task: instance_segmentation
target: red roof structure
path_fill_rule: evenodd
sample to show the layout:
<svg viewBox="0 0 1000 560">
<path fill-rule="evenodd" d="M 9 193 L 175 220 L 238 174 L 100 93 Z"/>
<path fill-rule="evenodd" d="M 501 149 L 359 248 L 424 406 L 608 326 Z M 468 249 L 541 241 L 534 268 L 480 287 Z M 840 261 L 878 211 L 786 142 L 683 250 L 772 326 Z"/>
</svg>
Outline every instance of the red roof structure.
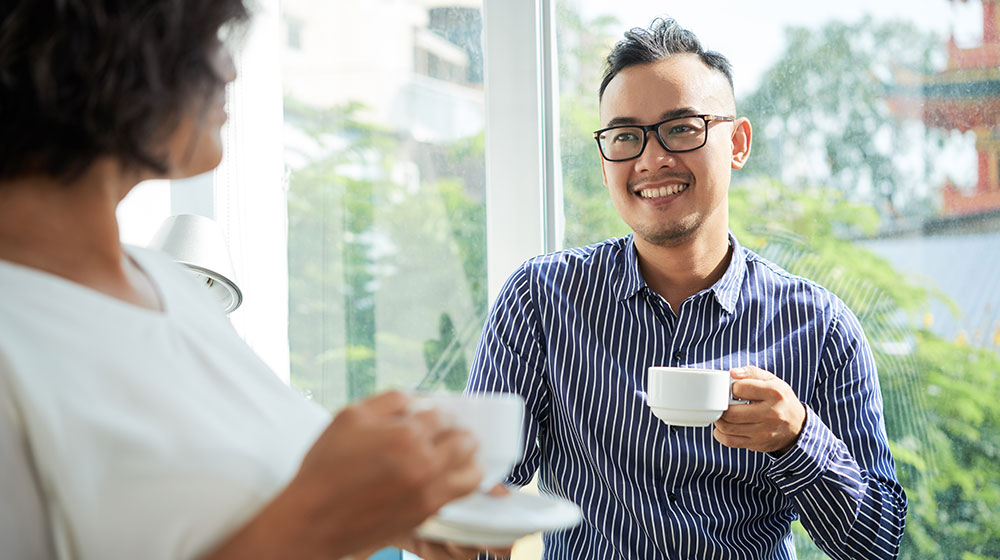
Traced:
<svg viewBox="0 0 1000 560">
<path fill-rule="evenodd" d="M 900 77 L 903 94 L 890 97 L 890 109 L 897 114 L 921 119 L 930 126 L 964 132 L 971 130 L 975 133 L 978 158 L 978 182 L 973 192 L 963 192 L 948 181 L 942 188 L 942 213 L 947 216 L 971 215 L 1000 209 L 1000 0 L 981 0 L 983 7 L 983 40 L 981 45 L 971 48 L 958 48 L 953 37 L 949 40 L 947 69 L 932 75 Z"/>
</svg>

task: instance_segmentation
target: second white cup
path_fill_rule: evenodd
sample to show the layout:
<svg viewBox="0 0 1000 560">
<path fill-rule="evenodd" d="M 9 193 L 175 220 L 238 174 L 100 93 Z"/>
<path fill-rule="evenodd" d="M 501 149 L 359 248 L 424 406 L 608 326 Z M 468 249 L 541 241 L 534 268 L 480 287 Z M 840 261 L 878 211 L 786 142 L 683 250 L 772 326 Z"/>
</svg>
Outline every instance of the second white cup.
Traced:
<svg viewBox="0 0 1000 560">
<path fill-rule="evenodd" d="M 513 466 L 522 457 L 523 443 L 522 429 L 524 409 L 524 402 L 521 396 L 516 394 L 487 394 L 465 395 L 453 393 L 415 395 L 413 409 L 433 409 L 457 426 L 471 432 L 478 445 L 476 460 L 484 474 L 480 488 L 485 491 L 502 482 Z"/>
</svg>

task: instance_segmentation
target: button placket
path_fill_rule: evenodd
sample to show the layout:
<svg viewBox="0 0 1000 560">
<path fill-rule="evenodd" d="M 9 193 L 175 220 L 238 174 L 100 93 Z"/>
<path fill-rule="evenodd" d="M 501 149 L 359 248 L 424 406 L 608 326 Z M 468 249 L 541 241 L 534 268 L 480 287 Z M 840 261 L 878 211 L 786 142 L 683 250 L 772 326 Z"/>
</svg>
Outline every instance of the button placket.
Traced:
<svg viewBox="0 0 1000 560">
<path fill-rule="evenodd" d="M 676 314 L 672 311 L 668 303 L 663 297 L 647 288 L 646 295 L 648 303 L 666 330 L 667 335 L 664 340 L 666 353 L 663 356 L 663 363 L 658 365 L 680 366 L 684 355 L 683 351 L 675 348 L 679 334 L 677 330 L 678 319 Z"/>
</svg>

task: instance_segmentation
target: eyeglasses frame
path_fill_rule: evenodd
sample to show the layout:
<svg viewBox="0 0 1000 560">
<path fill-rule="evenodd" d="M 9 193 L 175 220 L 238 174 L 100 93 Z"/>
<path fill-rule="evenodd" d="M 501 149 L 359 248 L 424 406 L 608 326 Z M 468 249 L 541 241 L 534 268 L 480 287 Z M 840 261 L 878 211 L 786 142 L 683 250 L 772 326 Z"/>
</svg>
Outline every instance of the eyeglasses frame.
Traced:
<svg viewBox="0 0 1000 560">
<path fill-rule="evenodd" d="M 647 138 L 650 131 L 654 131 L 660 145 L 669 153 L 685 153 L 699 149 L 707 143 L 709 124 L 714 121 L 735 122 L 735 117 L 706 114 L 695 114 L 693 115 L 684 115 L 672 117 L 649 125 L 623 124 L 613 126 L 594 131 L 594 138 L 598 145 L 600 154 L 606 161 L 613 162 L 628 161 L 640 157 L 644 152 L 647 145 Z M 686 118 L 699 118 L 704 120 L 706 126 L 703 141 L 699 146 L 683 150 L 673 150 L 667 147 L 666 143 L 660 135 L 658 130 L 660 126 L 668 122 Z M 642 130 L 642 143 L 640 149 L 636 155 L 627 158 L 617 159 L 608 158 L 604 153 L 600 140 L 600 134 L 619 128 L 638 128 Z"/>
</svg>

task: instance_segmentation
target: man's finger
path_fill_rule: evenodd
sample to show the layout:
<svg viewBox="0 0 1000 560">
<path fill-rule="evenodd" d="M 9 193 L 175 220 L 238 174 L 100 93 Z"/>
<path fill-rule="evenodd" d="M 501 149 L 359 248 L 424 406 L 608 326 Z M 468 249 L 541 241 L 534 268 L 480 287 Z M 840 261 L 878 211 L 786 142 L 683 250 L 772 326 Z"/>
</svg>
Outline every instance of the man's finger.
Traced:
<svg viewBox="0 0 1000 560">
<path fill-rule="evenodd" d="M 714 439 L 725 446 L 739 448 L 747 448 L 752 443 L 752 439 L 749 437 L 738 435 L 729 435 L 717 429 L 713 430 Z"/>
<path fill-rule="evenodd" d="M 738 419 L 734 422 L 732 418 L 723 417 L 715 422 L 715 429 L 728 435 L 739 436 L 750 436 L 758 432 L 762 427 L 761 423 L 755 419 L 749 418 L 742 422 Z"/>
<path fill-rule="evenodd" d="M 732 388 L 732 393 L 733 397 L 748 400 L 752 402 L 767 401 L 774 399 L 777 395 L 771 381 L 757 378 L 747 378 L 734 381 Z M 747 409 L 737 407 L 744 407 L 749 405 L 732 405 L 729 410 L 737 409 L 747 411 Z"/>
<path fill-rule="evenodd" d="M 730 369 L 730 376 L 736 379 L 758 379 L 765 380 L 775 377 L 772 373 L 752 365 L 748 365 Z"/>
</svg>

